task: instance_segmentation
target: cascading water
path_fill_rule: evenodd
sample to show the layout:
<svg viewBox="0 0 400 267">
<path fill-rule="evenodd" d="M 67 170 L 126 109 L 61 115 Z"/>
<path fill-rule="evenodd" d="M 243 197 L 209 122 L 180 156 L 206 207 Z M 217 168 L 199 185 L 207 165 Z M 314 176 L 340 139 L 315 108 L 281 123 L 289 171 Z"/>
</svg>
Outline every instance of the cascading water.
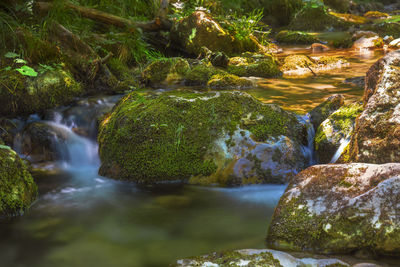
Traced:
<svg viewBox="0 0 400 267">
<path fill-rule="evenodd" d="M 332 158 L 330 162 L 331 163 L 336 163 L 336 162 L 340 157 L 344 151 L 345 148 L 347 147 L 351 140 L 351 138 L 350 136 L 346 136 L 346 137 L 340 140 L 340 145 L 339 147 Z"/>
<path fill-rule="evenodd" d="M 307 146 L 302 147 L 304 156 L 309 159 L 309 166 L 315 165 L 316 163 L 314 147 L 314 145 L 315 131 L 313 126 L 311 123 L 310 115 L 306 113 L 306 115 L 298 117 L 302 124 L 306 127 L 307 131 Z"/>
</svg>

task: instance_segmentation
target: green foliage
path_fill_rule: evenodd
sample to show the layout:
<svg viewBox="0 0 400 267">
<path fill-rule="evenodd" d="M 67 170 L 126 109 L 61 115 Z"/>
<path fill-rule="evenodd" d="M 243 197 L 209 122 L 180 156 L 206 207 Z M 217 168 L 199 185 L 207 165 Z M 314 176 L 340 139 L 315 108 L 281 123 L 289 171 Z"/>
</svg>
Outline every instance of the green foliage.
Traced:
<svg viewBox="0 0 400 267">
<path fill-rule="evenodd" d="M 17 71 L 21 74 L 25 76 L 36 77 L 38 74 L 34 69 L 26 65 L 25 65 L 21 67 L 16 69 L 16 71 Z"/>
<path fill-rule="evenodd" d="M 262 28 L 259 24 L 263 16 L 263 9 L 256 9 L 245 15 L 240 15 L 236 12 L 228 18 L 228 23 L 225 23 L 225 26 L 238 40 L 245 40 L 250 36 L 257 30 L 262 30 Z M 224 25 L 224 23 L 220 24 Z"/>
<path fill-rule="evenodd" d="M 13 69 L 18 72 L 22 75 L 31 77 L 35 77 L 39 74 L 33 68 L 28 66 L 29 65 L 24 65 L 20 66 L 20 64 L 27 64 L 27 63 L 24 59 L 20 58 L 18 54 L 13 52 L 8 52 L 3 56 L 7 59 L 12 60 L 12 61 L 11 65 L 4 68 L 1 70 L 8 71 L 9 71 Z"/>
</svg>

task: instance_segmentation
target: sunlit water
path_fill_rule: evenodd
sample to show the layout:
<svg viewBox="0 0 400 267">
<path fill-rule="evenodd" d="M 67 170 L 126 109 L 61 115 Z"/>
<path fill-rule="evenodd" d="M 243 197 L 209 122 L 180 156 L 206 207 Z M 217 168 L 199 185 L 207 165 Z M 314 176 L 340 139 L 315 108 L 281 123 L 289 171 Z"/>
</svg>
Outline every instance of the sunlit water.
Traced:
<svg viewBox="0 0 400 267">
<path fill-rule="evenodd" d="M 61 110 L 46 118 L 46 122 L 64 132 L 68 138 L 60 148 L 62 157 L 59 161 L 47 166 L 47 171 L 34 172 L 34 176 L 39 188 L 39 198 L 24 216 L 8 221 L 0 221 L 0 266 L 166 266 L 176 259 L 216 251 L 245 248 L 264 248 L 264 240 L 274 208 L 285 189 L 286 185 L 262 185 L 228 189 L 185 186 L 173 186 L 166 188 L 139 188 L 132 183 L 116 181 L 98 175 L 99 161 L 95 139 L 95 114 L 109 109 L 116 101 L 118 97 L 111 100 L 98 100 L 95 104 L 85 101 L 76 107 Z M 335 51 L 336 55 L 341 53 L 352 61 L 350 68 L 338 70 L 313 77 L 285 77 L 281 79 L 261 79 L 257 81 L 259 86 L 248 91 L 264 102 L 279 104 L 285 108 L 303 114 L 323 101 L 325 97 L 335 93 L 343 93 L 350 99 L 358 99 L 362 94 L 362 88 L 342 83 L 345 78 L 363 76 L 368 68 L 381 54 L 363 55 L 355 52 Z M 80 136 L 71 130 L 76 127 L 86 128 L 87 137 Z M 296 53 L 305 51 L 289 49 L 285 53 Z M 307 149 L 312 152 L 312 141 Z M 310 154 L 311 164 L 314 158 Z M 312 130 L 308 136 L 313 137 Z"/>
</svg>

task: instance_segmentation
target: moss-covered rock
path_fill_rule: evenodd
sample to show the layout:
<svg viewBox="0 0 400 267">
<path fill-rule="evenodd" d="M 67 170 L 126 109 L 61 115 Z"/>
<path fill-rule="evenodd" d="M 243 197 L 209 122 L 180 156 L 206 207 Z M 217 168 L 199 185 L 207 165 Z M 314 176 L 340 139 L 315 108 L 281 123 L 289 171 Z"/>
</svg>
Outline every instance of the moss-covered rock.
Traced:
<svg viewBox="0 0 400 267">
<path fill-rule="evenodd" d="M 360 49 L 370 49 L 379 48 L 383 47 L 384 43 L 383 39 L 378 36 L 373 36 L 375 37 L 362 37 L 354 42 L 353 47 L 353 49 L 359 50 Z"/>
<path fill-rule="evenodd" d="M 392 36 L 395 38 L 400 38 L 400 23 L 398 22 L 388 22 L 382 21 L 384 22 L 370 24 L 365 26 L 364 28 L 365 30 L 369 30 L 377 33 L 381 36 Z"/>
<path fill-rule="evenodd" d="M 400 252 L 400 217 L 395 215 L 400 204 L 400 164 L 392 164 L 378 165 L 359 163 L 357 164 L 317 165 L 310 167 L 294 177 L 279 202 L 272 219 L 267 238 L 267 243 L 270 248 L 300 251 L 312 251 L 320 253 L 350 253 L 360 250 L 375 254 L 396 255 Z"/>
<path fill-rule="evenodd" d="M 213 89 L 240 89 L 252 87 L 253 85 L 252 81 L 248 80 L 244 78 L 241 78 L 235 75 L 230 74 L 226 74 L 222 75 L 221 74 L 217 74 L 217 75 L 212 76 L 210 80 L 208 82 L 208 86 Z"/>
<path fill-rule="evenodd" d="M 291 44 L 312 44 L 320 41 L 319 40 L 319 39 L 312 35 L 308 33 L 299 31 L 293 31 L 283 30 L 278 33 L 275 37 L 276 41 L 280 43 Z"/>
<path fill-rule="evenodd" d="M 209 62 L 203 62 L 201 61 L 197 64 L 192 66 L 192 68 L 186 73 L 185 78 L 185 85 L 193 86 L 207 85 L 208 81 L 210 80 L 212 76 L 220 74 L 221 75 L 227 74 L 224 71 L 216 68 Z"/>
<path fill-rule="evenodd" d="M 179 260 L 170 266 L 183 267 L 208 266 L 222 267 L 229 266 L 235 267 L 244 266 L 253 267 L 251 266 L 274 267 L 305 266 L 319 266 L 344 267 L 349 265 L 337 259 L 311 259 L 313 258 L 301 259 L 297 258 L 287 253 L 279 251 L 266 249 L 261 249 L 257 250 L 253 249 L 241 249 L 243 250 L 220 252 L 216 252 L 206 255 Z"/>
<path fill-rule="evenodd" d="M 347 28 L 350 24 L 334 14 L 328 12 L 326 8 L 322 5 L 315 5 L 307 4 L 295 15 L 289 26 L 290 29 L 295 30 L 317 31 L 321 31 L 334 28 L 335 29 L 342 29 Z"/>
<path fill-rule="evenodd" d="M 280 68 L 282 72 L 286 75 L 304 75 L 313 73 L 321 72 L 344 67 L 348 66 L 349 64 L 345 59 L 338 57 L 331 56 L 311 57 L 303 55 L 290 55 L 285 58 Z"/>
<path fill-rule="evenodd" d="M 330 115 L 344 105 L 344 96 L 339 94 L 338 94 L 330 96 L 327 100 L 326 100 L 311 111 L 309 112 L 310 120 L 313 125 L 314 129 L 317 129 L 321 123 L 327 119 Z"/>
<path fill-rule="evenodd" d="M 276 77 L 281 75 L 277 62 L 274 57 L 270 55 L 248 54 L 246 53 L 239 57 L 234 57 L 230 59 L 227 69 L 227 72 L 242 77 L 249 77 L 251 76 L 268 78 L 271 77 Z"/>
<path fill-rule="evenodd" d="M 0 145 L 0 217 L 5 216 L 16 216 L 22 214 L 31 204 L 36 199 L 37 193 L 37 187 L 26 165 L 19 157 L 16 152 L 12 150 L 9 146 Z"/>
<path fill-rule="evenodd" d="M 102 163 L 99 174 L 118 179 L 127 179 L 142 183 L 156 183 L 174 180 L 186 182 L 191 178 L 190 182 L 198 184 L 240 185 L 248 183 L 281 182 L 287 181 L 288 177 L 307 166 L 308 161 L 301 147 L 307 145 L 305 126 L 299 122 L 297 116 L 274 105 L 265 105 L 247 94 L 238 92 L 221 92 L 203 93 L 181 92 L 167 92 L 157 96 L 144 97 L 136 94 L 130 94 L 121 100 L 101 124 L 99 136 L 99 150 Z"/>
<path fill-rule="evenodd" d="M 348 12 L 349 9 L 351 5 L 351 1 L 349 0 L 325 0 L 323 1 L 325 5 L 335 10 L 335 11 L 342 12 Z"/>
<path fill-rule="evenodd" d="M 195 11 L 194 13 L 181 20 L 177 20 L 174 24 L 171 31 L 171 39 L 175 42 L 184 47 L 187 52 L 197 56 L 201 51 L 201 47 L 206 47 L 214 52 L 220 51 L 230 55 L 235 54 L 239 54 L 246 51 L 250 51 L 254 52 L 258 50 L 258 45 L 253 38 L 248 37 L 240 40 L 231 35 L 224 29 L 208 14 L 202 11 Z"/>
<path fill-rule="evenodd" d="M 354 126 L 357 116 L 361 114 L 362 110 L 362 103 L 356 102 L 343 106 L 333 113 L 325 120 L 321 124 L 316 131 L 315 142 L 315 149 L 318 160 L 318 162 L 323 164 L 333 162 L 339 158 L 340 154 L 334 155 L 342 145 L 343 146 L 347 146 L 354 131 Z M 341 151 L 345 148 L 342 147 Z"/>
<path fill-rule="evenodd" d="M 400 146 L 399 142 L 400 136 L 400 98 L 397 92 L 400 87 L 400 51 L 394 51 L 376 62 L 367 72 L 365 83 L 364 98 L 364 110 L 357 120 L 355 132 L 352 138 L 350 146 L 350 160 L 356 162 L 380 163 L 395 162 L 400 162 Z"/>
<path fill-rule="evenodd" d="M 172 84 L 181 83 L 184 79 L 185 75 L 190 72 L 190 68 L 189 64 L 186 59 L 178 58 L 164 58 L 158 59 L 152 62 L 143 70 L 142 74 L 142 78 L 147 84 L 157 86 L 155 85 L 166 84 L 170 85 Z"/>
<path fill-rule="evenodd" d="M 24 76 L 14 70 L 5 71 L 6 78 L 0 82 L 0 115 L 10 116 L 23 115 L 41 112 L 59 105 L 67 104 L 73 101 L 76 97 L 81 96 L 84 92 L 80 84 L 75 81 L 71 74 L 66 71 L 59 69 L 56 69 L 45 72 L 33 78 Z"/>
</svg>

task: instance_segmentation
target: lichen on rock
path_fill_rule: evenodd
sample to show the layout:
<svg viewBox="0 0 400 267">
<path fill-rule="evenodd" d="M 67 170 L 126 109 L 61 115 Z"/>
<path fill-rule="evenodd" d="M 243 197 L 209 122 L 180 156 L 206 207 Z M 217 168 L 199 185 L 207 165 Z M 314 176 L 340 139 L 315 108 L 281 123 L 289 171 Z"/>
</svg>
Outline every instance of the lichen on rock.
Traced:
<svg viewBox="0 0 400 267">
<path fill-rule="evenodd" d="M 299 174 L 292 180 L 281 199 L 274 213 L 267 237 L 267 244 L 271 247 L 277 249 L 286 249 L 298 251 L 312 251 L 322 253 L 351 253 L 358 250 L 363 250 L 386 255 L 397 255 L 400 251 L 400 218 L 396 215 L 400 202 L 400 164 L 389 164 L 379 165 L 359 163 L 351 164 L 325 165 L 318 165 L 310 167 Z"/>
</svg>

